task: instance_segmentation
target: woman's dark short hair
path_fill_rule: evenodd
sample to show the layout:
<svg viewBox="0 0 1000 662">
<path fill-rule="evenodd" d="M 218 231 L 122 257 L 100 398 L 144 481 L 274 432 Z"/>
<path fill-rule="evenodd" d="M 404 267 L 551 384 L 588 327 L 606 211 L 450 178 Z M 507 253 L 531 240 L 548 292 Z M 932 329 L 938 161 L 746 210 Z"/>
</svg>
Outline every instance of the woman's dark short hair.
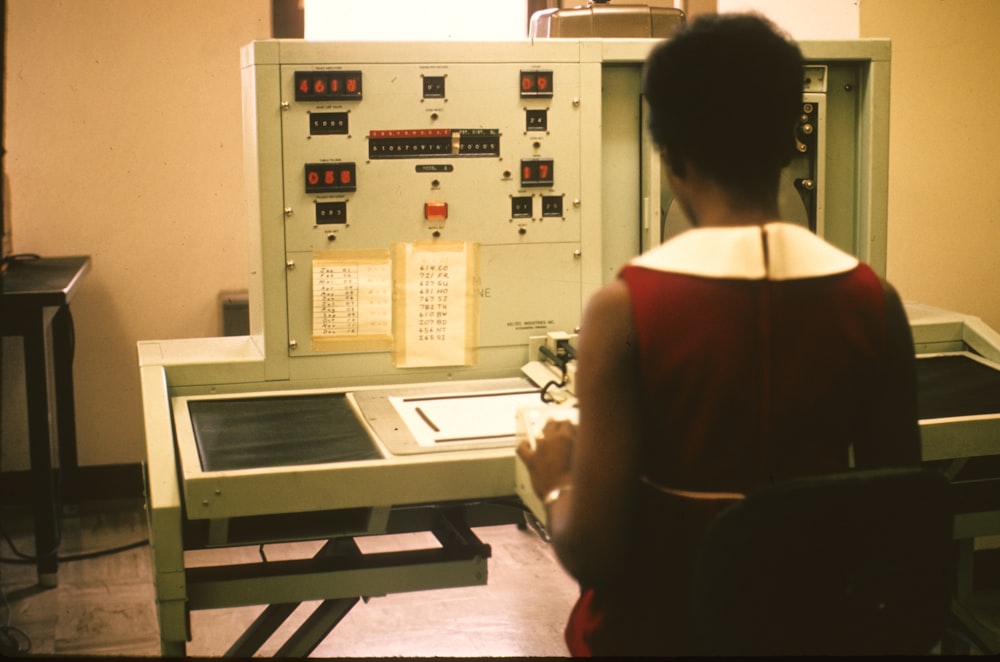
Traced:
<svg viewBox="0 0 1000 662">
<path fill-rule="evenodd" d="M 646 64 L 644 93 L 651 110 L 649 124 L 655 141 L 666 153 L 670 165 L 679 176 L 684 176 L 685 160 L 735 194 L 756 197 L 775 187 L 780 170 L 789 163 L 795 151 L 794 127 L 802 111 L 803 58 L 797 46 L 764 18 L 754 14 L 701 15 L 651 53 Z"/>
</svg>

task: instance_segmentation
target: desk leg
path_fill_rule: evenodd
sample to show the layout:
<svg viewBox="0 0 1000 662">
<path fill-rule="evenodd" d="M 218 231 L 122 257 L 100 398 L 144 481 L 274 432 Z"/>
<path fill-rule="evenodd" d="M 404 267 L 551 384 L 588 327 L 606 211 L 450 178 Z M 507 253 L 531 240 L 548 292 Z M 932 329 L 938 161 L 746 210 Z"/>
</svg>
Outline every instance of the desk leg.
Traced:
<svg viewBox="0 0 1000 662">
<path fill-rule="evenodd" d="M 50 407 L 50 395 L 49 328 L 46 322 L 47 311 L 42 310 L 29 333 L 24 334 L 25 380 L 26 385 L 31 471 L 32 475 L 35 528 L 35 543 L 39 586 L 54 587 L 58 582 L 58 569 L 59 525 L 56 501 L 56 483 L 52 460 L 53 422 Z"/>
<path fill-rule="evenodd" d="M 64 501 L 78 502 L 82 486 L 78 484 L 77 473 L 78 463 L 75 418 L 75 406 L 73 385 L 74 331 L 69 305 L 59 307 L 52 321 L 52 339 L 55 393 L 56 423 L 58 434 L 59 463 Z"/>
</svg>

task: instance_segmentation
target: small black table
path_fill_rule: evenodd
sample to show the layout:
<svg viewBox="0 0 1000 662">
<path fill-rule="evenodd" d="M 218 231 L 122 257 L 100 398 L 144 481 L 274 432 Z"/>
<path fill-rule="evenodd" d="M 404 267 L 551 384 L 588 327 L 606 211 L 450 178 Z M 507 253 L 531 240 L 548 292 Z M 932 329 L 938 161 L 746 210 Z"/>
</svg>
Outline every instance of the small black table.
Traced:
<svg viewBox="0 0 1000 662">
<path fill-rule="evenodd" d="M 74 340 L 69 305 L 90 265 L 89 256 L 14 259 L 0 278 L 0 330 L 3 336 L 20 336 L 23 340 L 29 440 L 35 527 L 35 543 L 39 584 L 48 588 L 58 584 L 58 552 L 60 541 L 57 483 L 53 455 L 54 441 L 58 451 L 58 466 L 64 480 L 72 479 L 78 464 L 77 455 L 72 366 Z"/>
</svg>

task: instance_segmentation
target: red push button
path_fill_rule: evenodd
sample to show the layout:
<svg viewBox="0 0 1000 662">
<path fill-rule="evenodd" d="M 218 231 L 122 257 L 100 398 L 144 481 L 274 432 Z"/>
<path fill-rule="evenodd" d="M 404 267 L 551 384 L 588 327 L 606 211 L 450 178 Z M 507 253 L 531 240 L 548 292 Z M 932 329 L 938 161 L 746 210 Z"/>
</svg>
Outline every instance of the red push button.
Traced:
<svg viewBox="0 0 1000 662">
<path fill-rule="evenodd" d="M 446 202 L 430 202 L 425 203 L 424 214 L 426 220 L 431 221 L 443 221 L 447 218 L 448 206 Z"/>
</svg>

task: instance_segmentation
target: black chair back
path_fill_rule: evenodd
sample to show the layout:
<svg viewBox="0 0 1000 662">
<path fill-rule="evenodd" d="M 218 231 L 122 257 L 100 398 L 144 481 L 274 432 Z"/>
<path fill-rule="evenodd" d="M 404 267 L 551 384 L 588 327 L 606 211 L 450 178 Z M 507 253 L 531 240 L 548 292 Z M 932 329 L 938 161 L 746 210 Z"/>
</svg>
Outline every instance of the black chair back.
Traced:
<svg viewBox="0 0 1000 662">
<path fill-rule="evenodd" d="M 707 530 L 696 571 L 694 603 L 698 635 L 707 655 L 860 655 L 929 654 L 944 634 L 950 611 L 953 514 L 948 480 L 938 472 L 921 468 L 865 470 L 785 481 L 760 489 L 718 514 Z"/>
</svg>

